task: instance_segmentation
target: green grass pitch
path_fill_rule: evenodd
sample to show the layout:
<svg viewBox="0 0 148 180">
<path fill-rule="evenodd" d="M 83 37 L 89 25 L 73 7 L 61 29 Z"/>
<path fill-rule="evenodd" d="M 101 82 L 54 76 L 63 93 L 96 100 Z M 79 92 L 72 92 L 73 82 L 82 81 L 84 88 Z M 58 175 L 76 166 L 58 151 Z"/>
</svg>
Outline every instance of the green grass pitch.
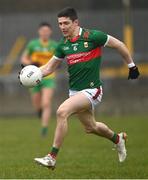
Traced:
<svg viewBox="0 0 148 180">
<path fill-rule="evenodd" d="M 75 117 L 69 120 L 69 131 L 62 147 L 59 153 L 56 169 L 54 171 L 41 167 L 34 163 L 33 159 L 47 154 L 50 149 L 54 133 L 55 125 L 55 119 L 52 120 L 47 138 L 40 138 L 40 123 L 38 119 L 27 117 L 29 118 L 1 118 L 0 121 L 0 178 L 26 178 L 24 179 L 35 178 L 40 179 L 47 178 L 84 178 L 134 178 L 148 178 L 148 142 L 147 138 L 148 126 L 147 117 L 130 117 L 100 117 L 101 120 L 118 132 L 126 130 L 128 137 L 127 145 L 128 155 L 127 161 L 121 164 L 118 161 L 116 151 L 112 151 L 112 143 L 100 137 L 84 133 L 83 128 L 80 123 Z"/>
</svg>

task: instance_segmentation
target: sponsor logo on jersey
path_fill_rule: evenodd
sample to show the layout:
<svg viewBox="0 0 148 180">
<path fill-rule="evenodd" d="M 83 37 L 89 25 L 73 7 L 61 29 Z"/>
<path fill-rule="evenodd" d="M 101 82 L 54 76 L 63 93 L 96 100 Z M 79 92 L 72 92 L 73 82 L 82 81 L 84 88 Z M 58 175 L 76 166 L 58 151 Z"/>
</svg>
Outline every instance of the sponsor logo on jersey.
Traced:
<svg viewBox="0 0 148 180">
<path fill-rule="evenodd" d="M 88 48 L 88 42 L 84 42 L 84 47 L 87 48 Z"/>
<path fill-rule="evenodd" d="M 35 62 L 41 64 L 39 65 L 43 65 L 46 64 L 53 55 L 54 52 L 49 52 L 45 51 L 47 52 L 34 52 L 31 56 L 32 62 Z"/>
<path fill-rule="evenodd" d="M 80 44 L 76 43 L 72 43 L 74 44 L 71 44 L 71 46 L 78 46 Z"/>
<path fill-rule="evenodd" d="M 67 62 L 69 65 L 75 64 L 76 63 L 89 61 L 93 59 L 101 56 L 102 52 L 101 53 L 101 48 L 97 47 L 97 48 L 87 52 L 82 52 L 74 54 L 70 54 L 66 56 Z"/>
<path fill-rule="evenodd" d="M 94 82 L 90 82 L 90 87 L 93 87 L 94 86 Z"/>
<path fill-rule="evenodd" d="M 69 50 L 69 47 L 68 46 L 64 46 L 63 48 L 64 52 L 65 50 Z"/>
</svg>

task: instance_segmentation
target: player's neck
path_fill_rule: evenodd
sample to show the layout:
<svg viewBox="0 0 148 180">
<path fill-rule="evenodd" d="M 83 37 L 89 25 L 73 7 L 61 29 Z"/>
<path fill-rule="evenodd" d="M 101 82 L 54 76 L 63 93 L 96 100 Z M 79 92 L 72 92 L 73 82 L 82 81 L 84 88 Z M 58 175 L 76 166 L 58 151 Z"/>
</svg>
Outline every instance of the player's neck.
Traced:
<svg viewBox="0 0 148 180">
<path fill-rule="evenodd" d="M 47 44 L 49 40 L 50 39 L 45 39 L 39 38 L 40 42 L 44 44 Z"/>
<path fill-rule="evenodd" d="M 73 32 L 69 38 L 71 39 L 75 37 L 79 36 L 80 28 L 80 26 L 77 26 L 75 30 Z"/>
</svg>

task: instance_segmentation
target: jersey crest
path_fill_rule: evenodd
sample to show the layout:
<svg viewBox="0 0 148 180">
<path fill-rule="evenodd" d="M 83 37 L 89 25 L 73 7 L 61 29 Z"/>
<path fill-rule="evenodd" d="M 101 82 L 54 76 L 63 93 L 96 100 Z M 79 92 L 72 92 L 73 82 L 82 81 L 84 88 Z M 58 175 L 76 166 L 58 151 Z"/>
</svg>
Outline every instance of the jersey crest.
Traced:
<svg viewBox="0 0 148 180">
<path fill-rule="evenodd" d="M 86 41 L 89 37 L 90 32 L 87 30 L 86 30 L 83 35 L 83 37 Z"/>
</svg>

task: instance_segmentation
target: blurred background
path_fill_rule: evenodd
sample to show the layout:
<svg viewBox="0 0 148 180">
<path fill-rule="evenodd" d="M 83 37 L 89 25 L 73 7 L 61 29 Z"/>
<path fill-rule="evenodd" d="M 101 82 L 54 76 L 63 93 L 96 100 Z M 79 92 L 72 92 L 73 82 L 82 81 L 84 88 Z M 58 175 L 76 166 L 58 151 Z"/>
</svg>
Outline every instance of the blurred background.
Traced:
<svg viewBox="0 0 148 180">
<path fill-rule="evenodd" d="M 53 28 L 53 39 L 59 41 L 61 37 L 57 22 L 57 15 L 58 11 L 67 6 L 71 6 L 77 9 L 81 26 L 87 28 L 101 30 L 125 42 L 133 56 L 134 60 L 140 69 L 141 75 L 139 79 L 133 81 L 127 80 L 128 72 L 127 66 L 123 63 L 122 59 L 115 50 L 105 48 L 104 52 L 101 77 L 104 82 L 104 96 L 102 104 L 97 108 L 97 112 L 104 114 L 117 116 L 127 114 L 147 114 L 148 100 L 148 54 L 146 42 L 148 39 L 148 0 L 91 0 L 38 0 L 0 0 L 0 116 L 6 116 L 29 115 L 34 115 L 34 110 L 31 103 L 28 89 L 25 88 L 20 85 L 17 77 L 20 70 L 20 57 L 28 41 L 37 37 L 37 29 L 40 22 L 47 21 L 51 23 Z M 68 95 L 66 64 L 63 64 L 59 71 L 57 78 L 57 86 L 54 97 L 53 104 L 53 114 L 54 114 L 58 106 Z"/>
</svg>

